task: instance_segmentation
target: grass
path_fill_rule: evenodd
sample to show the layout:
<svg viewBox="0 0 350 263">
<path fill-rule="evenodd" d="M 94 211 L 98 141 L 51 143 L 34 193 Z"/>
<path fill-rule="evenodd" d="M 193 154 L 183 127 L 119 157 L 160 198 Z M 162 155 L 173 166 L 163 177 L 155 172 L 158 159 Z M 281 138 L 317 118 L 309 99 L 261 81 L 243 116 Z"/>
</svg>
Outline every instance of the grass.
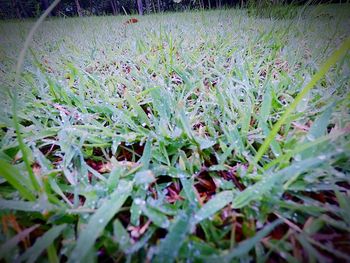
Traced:
<svg viewBox="0 0 350 263">
<path fill-rule="evenodd" d="M 350 56 L 349 52 L 348 5 L 310 6 L 290 19 L 256 17 L 247 14 L 247 10 L 225 10 L 162 14 L 140 17 L 137 24 L 122 26 L 126 17 L 52 18 L 44 22 L 35 34 L 32 44 L 25 58 L 21 74 L 16 87 L 15 72 L 18 55 L 34 21 L 1 21 L 0 64 L 2 114 L 0 118 L 0 210 L 2 222 L 0 256 L 3 261 L 75 262 L 96 261 L 136 262 L 141 261 L 164 262 L 259 261 L 298 262 L 303 261 L 350 260 L 349 167 L 350 143 L 349 80 Z M 16 108 L 12 110 L 14 96 Z"/>
</svg>

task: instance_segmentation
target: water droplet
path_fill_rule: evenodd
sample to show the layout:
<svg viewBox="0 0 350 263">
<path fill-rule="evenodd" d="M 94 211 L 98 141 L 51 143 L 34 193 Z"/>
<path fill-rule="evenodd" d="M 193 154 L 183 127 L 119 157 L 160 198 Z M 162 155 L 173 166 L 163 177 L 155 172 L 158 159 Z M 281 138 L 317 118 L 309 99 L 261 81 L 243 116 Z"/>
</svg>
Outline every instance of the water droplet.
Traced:
<svg viewBox="0 0 350 263">
<path fill-rule="evenodd" d="M 138 205 L 144 205 L 147 203 L 145 201 L 140 198 L 135 198 L 134 201 L 135 204 Z"/>
<path fill-rule="evenodd" d="M 294 156 L 295 161 L 301 161 L 301 156 L 302 155 L 298 154 Z"/>
<path fill-rule="evenodd" d="M 203 218 L 200 216 L 196 214 L 194 217 L 195 221 L 201 221 Z"/>
<path fill-rule="evenodd" d="M 168 228 L 169 226 L 169 221 L 167 220 L 168 221 L 164 221 L 161 226 L 163 227 L 161 228 Z"/>
<path fill-rule="evenodd" d="M 98 220 L 99 223 L 103 223 L 104 222 L 104 218 L 103 220 L 102 218 Z"/>
<path fill-rule="evenodd" d="M 309 134 L 308 133 L 307 138 L 309 141 L 314 141 L 315 139 L 315 137 L 313 135 Z"/>
<path fill-rule="evenodd" d="M 178 173 L 178 178 L 185 178 L 185 175 L 181 173 L 179 175 Z"/>
<path fill-rule="evenodd" d="M 322 160 L 326 160 L 326 156 L 325 155 L 321 155 L 317 157 L 319 158 L 318 159 Z"/>
</svg>

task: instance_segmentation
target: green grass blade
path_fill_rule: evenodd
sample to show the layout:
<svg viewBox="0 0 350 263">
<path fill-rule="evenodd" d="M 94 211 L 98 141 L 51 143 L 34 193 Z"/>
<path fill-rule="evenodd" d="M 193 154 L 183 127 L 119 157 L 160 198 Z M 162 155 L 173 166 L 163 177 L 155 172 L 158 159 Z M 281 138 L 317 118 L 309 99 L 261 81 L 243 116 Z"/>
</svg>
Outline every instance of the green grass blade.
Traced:
<svg viewBox="0 0 350 263">
<path fill-rule="evenodd" d="M 0 176 L 6 179 L 8 183 L 12 185 L 15 189 L 17 189 L 21 196 L 26 199 L 30 201 L 32 201 L 37 200 L 35 196 L 32 192 L 28 190 L 28 188 L 19 181 L 22 177 L 20 173 L 17 169 L 17 168 L 10 164 L 0 159 Z"/>
<path fill-rule="evenodd" d="M 233 198 L 233 192 L 231 191 L 223 191 L 219 193 L 218 193 L 211 199 L 195 214 L 194 219 L 196 223 L 198 223 L 203 220 L 213 215 L 221 209 L 232 202 Z"/>
<path fill-rule="evenodd" d="M 146 125 L 149 127 L 151 127 L 151 125 L 150 121 L 148 117 L 144 111 L 139 105 L 135 98 L 131 96 L 128 92 L 125 92 L 125 97 L 128 102 L 134 109 L 137 112 L 138 116 L 143 123 L 142 124 L 143 126 Z"/>
<path fill-rule="evenodd" d="M 149 165 L 152 158 L 152 139 L 148 139 L 145 145 L 144 149 L 143 154 L 139 161 L 142 165 L 142 169 L 145 170 L 149 169 Z"/>
<path fill-rule="evenodd" d="M 0 210 L 13 210 L 31 212 L 40 212 L 44 210 L 45 210 L 46 207 L 37 202 L 18 201 L 12 200 L 0 200 Z"/>
<path fill-rule="evenodd" d="M 161 228 L 168 228 L 170 224 L 169 220 L 168 219 L 164 214 L 149 206 L 145 205 L 141 205 L 141 209 L 142 211 L 152 222 L 154 224 Z"/>
<path fill-rule="evenodd" d="M 76 246 L 73 251 L 68 261 L 69 262 L 79 262 L 82 257 L 83 259 L 94 245 L 96 240 L 110 221 L 118 211 L 124 203 L 129 196 L 131 192 L 132 188 L 132 184 L 130 182 L 120 181 L 119 185 L 115 192 L 112 193 L 109 199 L 105 201 L 101 207 L 96 211 L 90 219 L 84 231 L 79 235 Z"/>
<path fill-rule="evenodd" d="M 4 257 L 4 255 L 10 252 L 11 252 L 11 250 L 15 248 L 19 242 L 27 237 L 33 230 L 37 229 L 40 225 L 36 224 L 38 225 L 34 225 L 22 231 L 15 236 L 13 237 L 5 243 L 0 247 L 0 259 Z"/>
<path fill-rule="evenodd" d="M 67 226 L 64 224 L 62 225 L 54 226 L 41 237 L 37 239 L 37 240 L 32 247 L 27 250 L 24 254 L 22 254 L 18 260 L 19 262 L 26 261 L 29 263 L 37 262 L 36 261 L 44 250 L 48 248 Z"/>
<path fill-rule="evenodd" d="M 185 240 L 188 232 L 190 231 L 191 225 L 190 210 L 186 212 L 181 211 L 175 219 L 175 222 L 171 226 L 167 235 L 161 242 L 158 248 L 158 253 L 153 262 L 159 263 L 166 262 L 174 262 L 177 256 L 178 256 L 178 252 L 181 246 Z"/>
<path fill-rule="evenodd" d="M 56 249 L 54 244 L 52 244 L 47 248 L 48 260 L 51 263 L 59 263 L 59 260 Z"/>
<path fill-rule="evenodd" d="M 116 219 L 113 224 L 113 236 L 114 238 L 118 243 L 121 249 L 125 252 L 131 245 L 131 240 L 128 233 L 122 224 L 118 219 Z"/>
</svg>

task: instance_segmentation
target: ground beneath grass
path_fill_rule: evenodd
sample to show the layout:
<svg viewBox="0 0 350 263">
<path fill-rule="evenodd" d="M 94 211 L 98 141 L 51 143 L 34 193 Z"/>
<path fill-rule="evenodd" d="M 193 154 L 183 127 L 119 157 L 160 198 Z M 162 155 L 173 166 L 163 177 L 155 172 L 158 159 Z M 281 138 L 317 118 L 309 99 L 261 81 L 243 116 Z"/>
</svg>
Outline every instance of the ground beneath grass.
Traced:
<svg viewBox="0 0 350 263">
<path fill-rule="evenodd" d="M 15 66 L 25 38 L 34 21 L 0 21 L 0 104 L 0 212 L 2 223 L 0 230 L 0 256 L 4 262 L 20 261 L 39 262 L 125 262 L 209 262 L 220 260 L 227 262 L 315 262 L 350 261 L 350 188 L 349 143 L 350 121 L 349 87 L 350 55 L 348 51 L 298 104 L 285 121 L 261 158 L 256 162 L 257 152 L 276 123 L 324 62 L 350 34 L 349 4 L 299 8 L 296 16 L 290 20 L 248 16 L 247 10 L 228 10 L 155 15 L 139 17 L 139 22 L 125 26 L 126 17 L 54 18 L 44 22 L 36 33 L 23 65 L 18 85 L 15 81 Z"/>
</svg>

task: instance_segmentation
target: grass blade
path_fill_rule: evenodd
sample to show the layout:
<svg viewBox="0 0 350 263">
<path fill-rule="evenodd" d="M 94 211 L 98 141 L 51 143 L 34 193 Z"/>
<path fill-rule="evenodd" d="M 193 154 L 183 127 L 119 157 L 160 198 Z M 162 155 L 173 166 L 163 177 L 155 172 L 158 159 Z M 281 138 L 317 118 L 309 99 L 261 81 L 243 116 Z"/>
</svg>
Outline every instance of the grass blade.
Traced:
<svg viewBox="0 0 350 263">
<path fill-rule="evenodd" d="M 132 184 L 129 182 L 121 181 L 118 186 L 117 190 L 111 194 L 110 198 L 98 209 L 90 219 L 85 229 L 79 236 L 76 247 L 74 249 L 68 261 L 69 262 L 78 262 L 87 255 L 87 254 L 94 245 L 96 240 L 113 217 L 116 214 L 130 194 L 132 189 Z"/>
<path fill-rule="evenodd" d="M 34 230 L 40 226 L 39 224 L 35 225 L 22 231 L 2 245 L 0 249 L 0 259 L 4 257 L 5 253 L 9 253 L 12 249 L 16 247 L 19 242 L 24 239 Z"/>
<path fill-rule="evenodd" d="M 142 122 L 143 126 L 146 125 L 149 127 L 151 127 L 151 124 L 148 117 L 144 111 L 139 105 L 137 101 L 127 92 L 125 92 L 125 97 L 128 102 L 134 109 L 137 112 L 138 116 Z"/>
<path fill-rule="evenodd" d="M 16 201 L 12 200 L 0 200 L 0 210 L 14 210 L 30 212 L 40 212 L 44 210 L 45 210 L 46 207 L 43 206 L 37 202 Z"/>
<path fill-rule="evenodd" d="M 10 164 L 0 159 L 0 175 L 7 180 L 7 182 L 11 184 L 14 188 L 18 190 L 22 197 L 30 201 L 34 201 L 36 199 L 34 194 L 30 191 L 20 182 L 20 178 L 23 178 L 17 168 Z"/>
<path fill-rule="evenodd" d="M 43 251 L 48 248 L 67 226 L 64 224 L 62 225 L 54 226 L 41 237 L 37 239 L 37 240 L 31 248 L 27 250 L 24 254 L 22 254 L 18 260 L 19 262 L 26 261 L 30 263 L 36 262 L 36 261 Z"/>
<path fill-rule="evenodd" d="M 232 202 L 233 198 L 233 192 L 231 191 L 224 191 L 217 194 L 211 199 L 195 214 L 194 219 L 196 223 L 198 223 L 203 220 L 213 215 L 221 209 Z"/>
<path fill-rule="evenodd" d="M 186 211 L 188 213 L 182 212 L 176 217 L 175 222 L 171 226 L 167 235 L 161 242 L 158 248 L 158 253 L 154 261 L 156 263 L 169 262 L 174 262 L 178 254 L 179 249 L 185 240 L 187 234 L 190 230 L 191 224 L 190 211 Z"/>
</svg>

